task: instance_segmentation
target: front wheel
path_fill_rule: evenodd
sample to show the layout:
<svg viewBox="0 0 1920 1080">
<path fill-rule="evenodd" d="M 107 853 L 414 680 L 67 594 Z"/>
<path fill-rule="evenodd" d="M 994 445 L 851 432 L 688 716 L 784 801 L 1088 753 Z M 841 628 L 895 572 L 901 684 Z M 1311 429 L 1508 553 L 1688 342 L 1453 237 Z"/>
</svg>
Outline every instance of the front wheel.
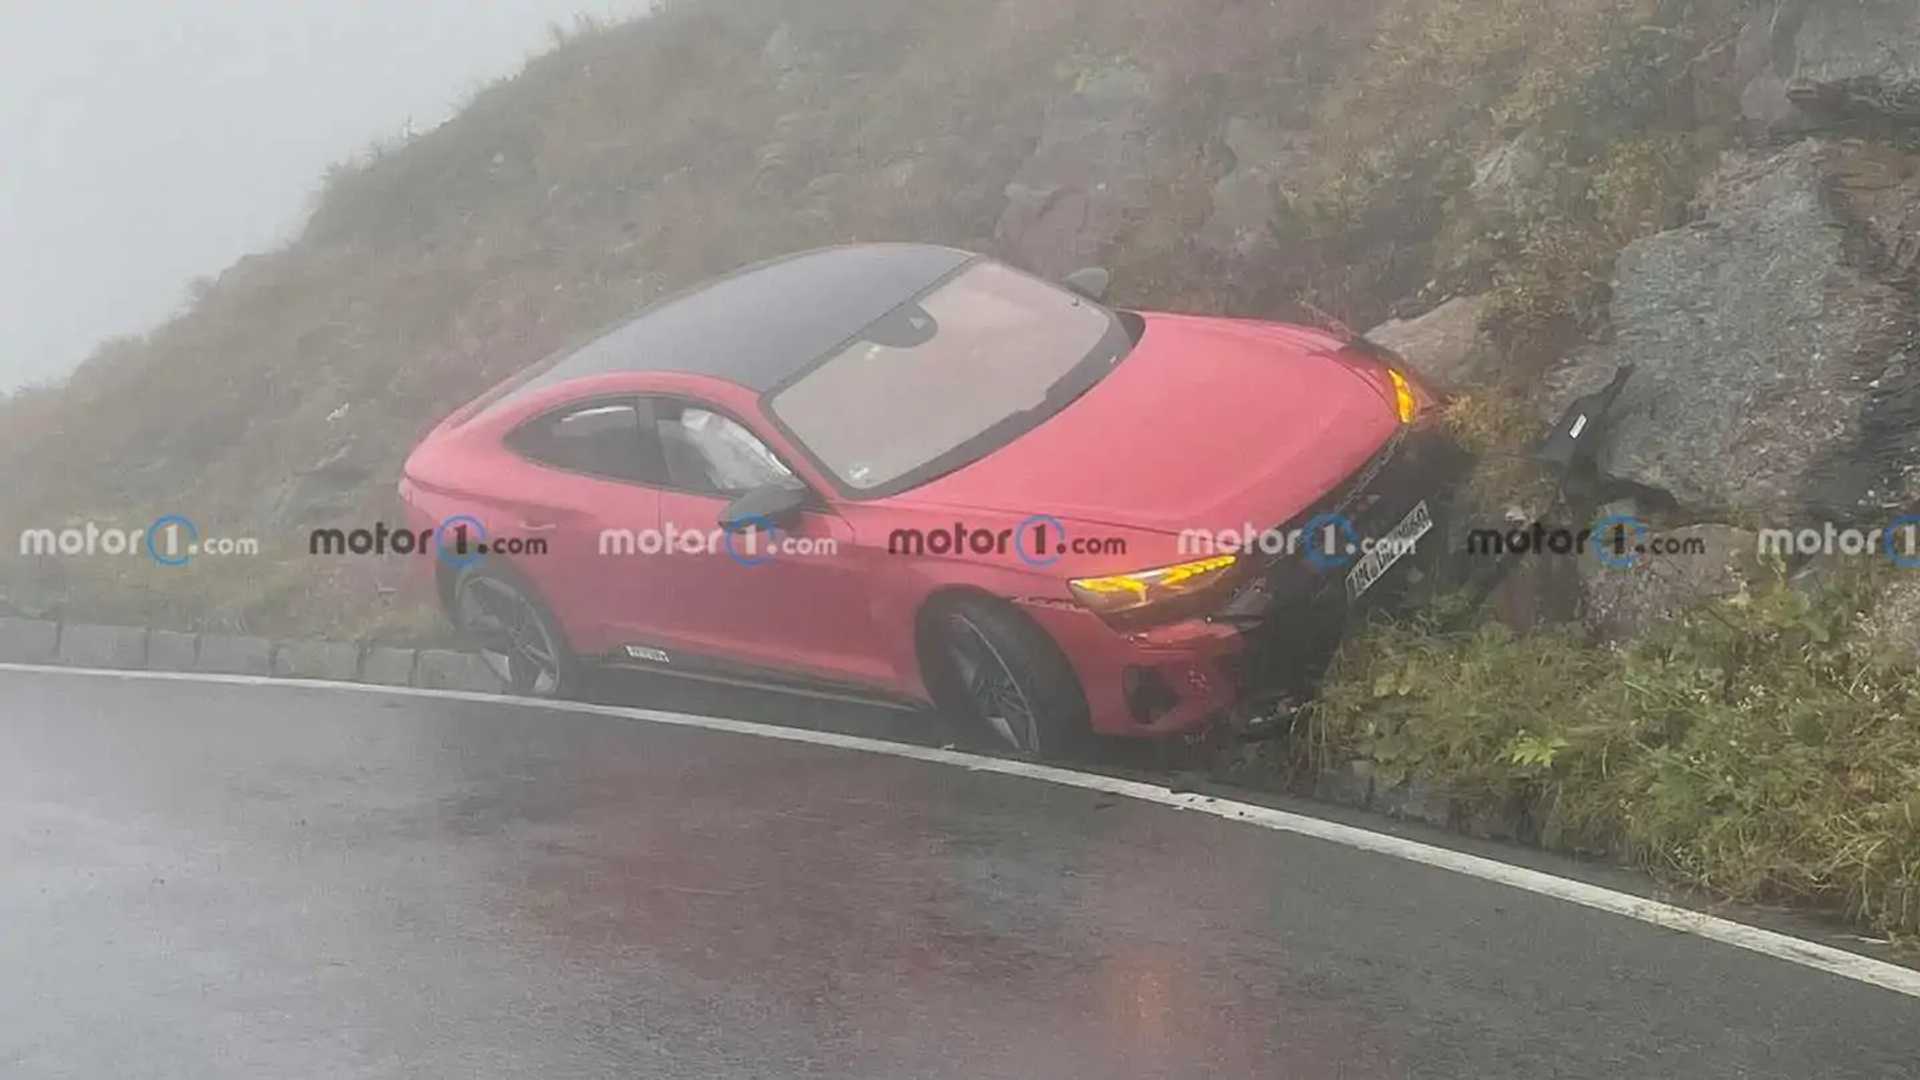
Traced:
<svg viewBox="0 0 1920 1080">
<path fill-rule="evenodd" d="M 1030 756 L 1070 754 L 1083 746 L 1088 732 L 1088 706 L 1076 676 L 1056 644 L 1039 627 L 1006 605 L 979 598 L 964 598 L 941 606 L 931 618 L 936 701 L 997 747 Z"/>
<path fill-rule="evenodd" d="M 577 695 L 581 678 L 580 666 L 568 649 L 555 620 L 527 584 L 516 576 L 487 568 L 473 568 L 463 573 L 455 583 L 451 615 L 458 629 L 479 648 L 481 657 L 510 693 L 529 697 L 563 698 Z"/>
</svg>

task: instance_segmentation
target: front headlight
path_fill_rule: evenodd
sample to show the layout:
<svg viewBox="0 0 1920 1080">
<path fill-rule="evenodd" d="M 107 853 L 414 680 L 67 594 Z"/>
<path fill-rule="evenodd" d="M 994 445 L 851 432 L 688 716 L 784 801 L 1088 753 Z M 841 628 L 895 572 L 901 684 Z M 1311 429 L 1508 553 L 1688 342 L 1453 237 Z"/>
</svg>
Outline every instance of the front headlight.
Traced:
<svg viewBox="0 0 1920 1080">
<path fill-rule="evenodd" d="M 1389 367 L 1387 373 L 1394 390 L 1396 411 L 1401 424 L 1412 424 L 1417 412 L 1417 405 L 1414 391 L 1408 380 L 1400 372 Z"/>
<path fill-rule="evenodd" d="M 1105 615 L 1132 611 L 1165 601 L 1192 595 L 1219 583 L 1238 561 L 1235 555 L 1219 555 L 1198 560 L 1126 574 L 1069 580 L 1069 586 L 1075 597 L 1092 610 Z"/>
</svg>

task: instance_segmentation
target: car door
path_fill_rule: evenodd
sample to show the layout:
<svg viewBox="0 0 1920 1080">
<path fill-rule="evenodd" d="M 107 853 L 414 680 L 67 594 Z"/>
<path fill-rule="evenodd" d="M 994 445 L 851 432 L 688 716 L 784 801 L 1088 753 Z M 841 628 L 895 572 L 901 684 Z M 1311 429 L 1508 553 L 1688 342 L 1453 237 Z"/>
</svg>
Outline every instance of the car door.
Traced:
<svg viewBox="0 0 1920 1080">
<path fill-rule="evenodd" d="M 682 648 L 751 666 L 845 682 L 889 687 L 895 676 L 878 647 L 871 605 L 872 583 L 848 524 L 819 497 L 771 533 L 758 527 L 731 536 L 719 528 L 721 515 L 737 496 L 766 483 L 802 483 L 769 446 L 741 421 L 714 406 L 688 399 L 660 399 L 653 415 L 669 479 L 660 501 L 662 529 L 675 545 L 668 588 L 672 638 Z"/>
<path fill-rule="evenodd" d="M 643 551 L 645 539 L 659 527 L 661 484 L 666 477 L 652 423 L 649 399 L 627 395 L 573 402 L 538 417 L 509 434 L 507 443 L 543 474 L 513 505 L 500 531 L 543 543 L 544 550 L 515 557 L 515 565 L 531 579 L 563 627 L 575 652 L 589 656 L 602 655 L 659 632 L 653 621 L 662 610 L 662 568 Z"/>
</svg>

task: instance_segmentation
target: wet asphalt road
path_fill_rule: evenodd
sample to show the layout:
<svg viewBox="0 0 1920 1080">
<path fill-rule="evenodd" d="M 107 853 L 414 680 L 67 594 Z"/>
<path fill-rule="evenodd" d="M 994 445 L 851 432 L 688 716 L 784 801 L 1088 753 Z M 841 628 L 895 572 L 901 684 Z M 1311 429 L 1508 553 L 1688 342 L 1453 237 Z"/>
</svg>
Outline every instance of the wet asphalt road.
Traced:
<svg viewBox="0 0 1920 1080">
<path fill-rule="evenodd" d="M 1898 994 L 1515 890 L 1314 840 L 1037 782 L 846 750 L 595 716 L 312 688 L 234 686 L 0 673 L 0 1077 L 1127 1077 L 1920 1077 L 1920 1002 Z"/>
</svg>

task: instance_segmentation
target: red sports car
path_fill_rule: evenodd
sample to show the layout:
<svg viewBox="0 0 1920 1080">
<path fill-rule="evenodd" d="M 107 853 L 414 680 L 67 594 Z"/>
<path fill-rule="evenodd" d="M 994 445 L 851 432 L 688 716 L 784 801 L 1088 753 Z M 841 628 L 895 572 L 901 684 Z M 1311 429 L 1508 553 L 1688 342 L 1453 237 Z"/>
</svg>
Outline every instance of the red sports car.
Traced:
<svg viewBox="0 0 1920 1080">
<path fill-rule="evenodd" d="M 1259 671 L 1246 659 L 1266 634 L 1310 621 L 1368 591 L 1433 523 L 1426 502 L 1445 459 L 1426 392 L 1381 351 L 1298 326 L 1109 309 L 1096 272 L 1057 286 L 980 255 L 931 245 L 870 244 L 811 251 L 761 264 L 657 303 L 604 335 L 545 360 L 452 414 L 413 451 L 399 486 L 414 528 L 438 530 L 438 595 L 514 691 L 566 696 L 593 663 L 945 709 L 1019 752 L 1053 753 L 1090 734 L 1156 736 L 1195 730 L 1255 694 Z"/>
</svg>

